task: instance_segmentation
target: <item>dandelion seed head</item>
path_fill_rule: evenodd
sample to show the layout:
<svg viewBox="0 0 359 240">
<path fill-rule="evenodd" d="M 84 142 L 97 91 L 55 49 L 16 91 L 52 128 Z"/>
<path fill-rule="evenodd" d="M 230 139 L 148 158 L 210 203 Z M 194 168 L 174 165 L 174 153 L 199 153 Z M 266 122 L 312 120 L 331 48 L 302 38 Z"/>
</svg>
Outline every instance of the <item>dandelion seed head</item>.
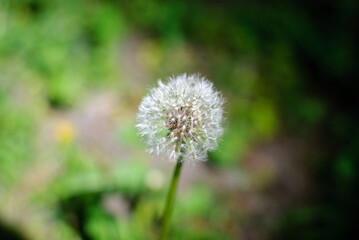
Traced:
<svg viewBox="0 0 359 240">
<path fill-rule="evenodd" d="M 219 138 L 223 132 L 222 124 L 223 120 L 223 106 L 224 100 L 221 94 L 214 90 L 212 83 L 203 77 L 196 75 L 188 75 L 184 74 L 182 75 L 170 78 L 166 84 L 159 80 L 158 87 L 151 89 L 149 94 L 142 99 L 137 116 L 137 127 L 141 136 L 144 138 L 148 146 L 148 151 L 159 155 L 164 154 L 173 161 L 177 160 L 179 156 L 183 156 L 183 161 L 202 161 L 207 159 L 207 151 L 211 151 L 215 149 Z"/>
</svg>

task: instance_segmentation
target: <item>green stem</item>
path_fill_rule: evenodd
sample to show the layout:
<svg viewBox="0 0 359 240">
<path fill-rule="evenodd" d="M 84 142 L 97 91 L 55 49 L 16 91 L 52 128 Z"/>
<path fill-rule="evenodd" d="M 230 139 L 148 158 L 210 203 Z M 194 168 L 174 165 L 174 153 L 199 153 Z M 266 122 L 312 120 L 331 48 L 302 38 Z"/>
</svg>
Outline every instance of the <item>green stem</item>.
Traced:
<svg viewBox="0 0 359 240">
<path fill-rule="evenodd" d="M 170 219 L 173 208 L 175 197 L 175 195 L 181 170 L 182 164 L 182 157 L 181 155 L 177 161 L 176 166 L 174 170 L 171 182 L 170 188 L 168 193 L 165 207 L 162 218 L 162 226 L 159 240 L 165 240 L 168 229 Z"/>
</svg>

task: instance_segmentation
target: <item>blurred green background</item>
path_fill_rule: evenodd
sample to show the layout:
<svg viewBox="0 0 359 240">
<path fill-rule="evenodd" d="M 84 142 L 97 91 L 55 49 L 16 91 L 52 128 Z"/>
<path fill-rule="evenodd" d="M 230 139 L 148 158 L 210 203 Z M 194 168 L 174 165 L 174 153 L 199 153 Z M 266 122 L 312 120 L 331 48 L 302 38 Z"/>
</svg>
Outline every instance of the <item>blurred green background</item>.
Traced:
<svg viewBox="0 0 359 240">
<path fill-rule="evenodd" d="M 217 151 L 209 154 L 209 161 L 195 166 L 184 166 L 168 239 L 242 239 L 246 240 L 281 239 L 354 239 L 358 207 L 357 198 L 359 139 L 357 96 L 358 84 L 358 1 L 326 1 L 227 1 L 80 0 L 0 0 L 0 238 L 5 240 L 78 239 L 91 240 L 126 239 L 157 239 L 159 221 L 173 167 L 166 159 L 148 156 L 134 126 L 137 107 L 149 88 L 155 86 L 157 79 L 181 73 L 200 73 L 210 79 L 226 98 L 226 132 Z"/>
</svg>

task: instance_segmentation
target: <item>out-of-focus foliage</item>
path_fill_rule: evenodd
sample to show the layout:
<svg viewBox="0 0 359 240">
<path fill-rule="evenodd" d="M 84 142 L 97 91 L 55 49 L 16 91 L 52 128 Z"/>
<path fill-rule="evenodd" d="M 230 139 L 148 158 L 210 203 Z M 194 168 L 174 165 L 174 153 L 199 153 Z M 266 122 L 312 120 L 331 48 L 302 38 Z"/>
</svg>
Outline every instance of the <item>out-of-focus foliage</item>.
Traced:
<svg viewBox="0 0 359 240">
<path fill-rule="evenodd" d="M 200 72 L 208 77 L 226 97 L 227 130 L 217 151 L 210 153 L 207 165 L 193 166 L 180 189 L 169 239 L 331 239 L 346 238 L 355 230 L 356 186 L 358 174 L 359 138 L 357 106 L 357 69 L 358 4 L 354 1 L 278 1 L 264 2 L 167 1 L 141 0 L 126 1 L 44 0 L 1 0 L 0 5 L 0 236 L 6 239 L 85 239 L 156 239 L 171 168 L 148 157 L 134 127 L 137 107 L 142 96 L 156 80 L 173 74 Z M 301 155 L 292 157 L 284 156 L 284 163 L 272 158 L 273 147 L 264 154 L 255 152 L 257 146 L 275 146 L 278 141 L 285 150 L 299 147 Z M 304 172 L 305 189 L 296 189 L 298 179 L 288 169 L 280 172 L 281 166 L 296 161 L 302 168 L 293 171 Z M 294 200 L 282 189 L 286 182 L 294 182 L 289 192 L 294 190 Z M 267 202 L 273 204 L 269 211 Z"/>
</svg>

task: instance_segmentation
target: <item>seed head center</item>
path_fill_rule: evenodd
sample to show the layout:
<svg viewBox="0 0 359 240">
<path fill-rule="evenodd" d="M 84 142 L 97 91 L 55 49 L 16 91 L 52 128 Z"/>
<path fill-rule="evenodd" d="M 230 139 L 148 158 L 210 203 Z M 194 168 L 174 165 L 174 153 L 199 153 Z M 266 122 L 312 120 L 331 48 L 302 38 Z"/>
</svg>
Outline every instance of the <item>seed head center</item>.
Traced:
<svg viewBox="0 0 359 240">
<path fill-rule="evenodd" d="M 176 140 L 180 140 L 184 138 L 194 139 L 193 138 L 193 134 L 198 126 L 199 126 L 198 113 L 194 111 L 193 111 L 191 103 L 186 106 L 176 107 L 172 109 L 172 111 L 166 116 L 166 120 L 165 125 L 168 129 L 170 131 L 169 136 L 175 139 Z"/>
</svg>

